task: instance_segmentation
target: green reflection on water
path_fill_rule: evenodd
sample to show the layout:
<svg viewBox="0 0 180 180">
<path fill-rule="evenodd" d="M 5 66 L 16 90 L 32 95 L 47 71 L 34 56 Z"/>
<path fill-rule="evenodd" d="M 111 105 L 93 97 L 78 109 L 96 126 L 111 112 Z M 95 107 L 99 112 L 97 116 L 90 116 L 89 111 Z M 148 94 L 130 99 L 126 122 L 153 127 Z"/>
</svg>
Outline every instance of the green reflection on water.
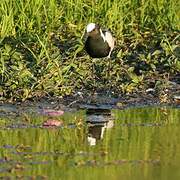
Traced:
<svg viewBox="0 0 180 180">
<path fill-rule="evenodd" d="M 86 124 L 87 117 L 83 111 L 65 114 L 62 118 L 58 118 L 64 121 L 64 128 L 49 129 L 37 127 L 15 128 L 4 128 L 2 127 L 15 122 L 24 122 L 28 120 L 27 124 L 34 125 L 38 125 L 46 119 L 37 115 L 32 115 L 26 114 L 26 118 L 20 118 L 8 120 L 5 117 L 0 119 L 1 130 L 0 131 L 0 170 L 1 176 L 24 178 L 32 176 L 38 179 L 42 179 L 46 177 L 49 179 L 99 179 L 158 179 L 167 180 L 180 178 L 180 171 L 179 173 L 180 164 L 180 109 L 164 108 L 134 108 L 123 110 L 114 110 L 113 113 L 114 120 L 109 127 L 98 126 L 92 127 Z M 93 136 L 97 138 L 93 144 L 89 143 Z M 72 122 L 78 126 L 72 127 L 67 125 Z"/>
</svg>

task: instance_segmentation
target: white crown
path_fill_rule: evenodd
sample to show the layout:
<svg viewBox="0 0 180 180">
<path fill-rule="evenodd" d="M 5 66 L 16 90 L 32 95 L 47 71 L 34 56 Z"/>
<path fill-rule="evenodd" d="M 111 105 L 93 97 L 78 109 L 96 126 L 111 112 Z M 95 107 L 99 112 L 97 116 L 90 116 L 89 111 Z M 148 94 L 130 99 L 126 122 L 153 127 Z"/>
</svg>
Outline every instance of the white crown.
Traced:
<svg viewBox="0 0 180 180">
<path fill-rule="evenodd" d="M 86 31 L 89 32 L 90 32 L 95 29 L 96 24 L 94 23 L 89 23 L 86 28 Z"/>
</svg>

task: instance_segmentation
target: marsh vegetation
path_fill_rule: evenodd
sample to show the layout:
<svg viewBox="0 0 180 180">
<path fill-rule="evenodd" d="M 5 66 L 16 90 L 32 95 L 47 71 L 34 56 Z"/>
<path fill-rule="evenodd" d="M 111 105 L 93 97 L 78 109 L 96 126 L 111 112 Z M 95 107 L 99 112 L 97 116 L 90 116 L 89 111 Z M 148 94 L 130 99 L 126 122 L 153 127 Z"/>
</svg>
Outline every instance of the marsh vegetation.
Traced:
<svg viewBox="0 0 180 180">
<path fill-rule="evenodd" d="M 180 1 L 176 0 L 163 0 L 159 1 L 151 0 L 138 0 L 134 1 L 126 0 L 103 0 L 99 1 L 83 0 L 1 0 L 0 7 L 0 93 L 2 101 L 9 99 L 10 101 L 25 100 L 33 97 L 73 95 L 77 90 L 95 90 L 99 91 L 109 89 L 117 93 L 130 93 L 146 89 L 150 87 L 156 88 L 159 92 L 168 87 L 168 82 L 172 80 L 179 84 L 180 59 L 180 39 L 179 35 L 180 23 Z M 90 22 L 96 22 L 110 29 L 113 33 L 116 39 L 116 47 L 112 56 L 110 73 L 107 75 L 107 63 L 106 59 L 100 59 L 95 62 L 95 73 L 91 71 L 92 61 L 84 51 L 83 38 L 85 27 Z"/>
</svg>

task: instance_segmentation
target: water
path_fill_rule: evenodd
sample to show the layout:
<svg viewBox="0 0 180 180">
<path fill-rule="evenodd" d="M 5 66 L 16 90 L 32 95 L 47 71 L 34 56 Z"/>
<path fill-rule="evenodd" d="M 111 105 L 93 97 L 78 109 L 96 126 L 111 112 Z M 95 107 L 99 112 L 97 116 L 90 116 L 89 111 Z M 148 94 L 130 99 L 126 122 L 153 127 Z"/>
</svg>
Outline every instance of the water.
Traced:
<svg viewBox="0 0 180 180">
<path fill-rule="evenodd" d="M 180 109 L 176 108 L 160 107 L 147 107 L 145 108 L 131 108 L 123 110 L 112 110 L 112 116 L 94 115 L 86 115 L 85 111 L 80 111 L 72 113 L 66 113 L 56 119 L 64 121 L 64 126 L 57 128 L 45 128 L 41 126 L 43 122 L 49 118 L 35 113 L 22 113 L 21 116 L 12 114 L 8 116 L 1 115 L 0 122 L 0 177 L 6 179 L 10 178 L 35 179 L 72 179 L 85 180 L 95 179 L 102 180 L 109 179 L 113 180 L 120 179 L 128 179 L 167 180 L 171 179 L 175 180 L 180 178 Z M 94 119 L 96 120 L 95 124 L 90 122 Z M 103 120 L 103 124 L 98 122 Z"/>
</svg>

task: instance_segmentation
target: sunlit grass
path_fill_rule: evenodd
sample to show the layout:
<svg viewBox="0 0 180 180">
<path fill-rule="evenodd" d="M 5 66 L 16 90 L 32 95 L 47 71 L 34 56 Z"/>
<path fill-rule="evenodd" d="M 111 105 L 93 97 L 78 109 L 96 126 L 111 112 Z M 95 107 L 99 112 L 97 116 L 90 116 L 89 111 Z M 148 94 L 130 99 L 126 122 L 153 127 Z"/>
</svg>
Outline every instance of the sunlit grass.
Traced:
<svg viewBox="0 0 180 180">
<path fill-rule="evenodd" d="M 161 67 L 161 72 L 168 71 L 168 73 L 174 74 L 180 70 L 178 42 L 179 44 L 179 35 L 175 32 L 180 29 L 180 25 L 179 21 L 180 15 L 179 11 L 180 3 L 178 0 L 163 0 L 159 1 L 151 0 L 144 1 L 110 0 L 93 1 L 87 0 L 52 0 L 48 1 L 44 0 L 1 0 L 0 7 L 0 81 L 1 85 L 0 90 L 5 98 L 9 98 L 13 97 L 13 100 L 20 99 L 24 100 L 35 96 L 72 94 L 76 89 L 87 88 L 97 88 L 102 89 L 115 87 L 116 91 L 130 92 L 144 85 L 144 77 L 149 77 Z M 111 29 L 116 39 L 116 48 L 114 52 L 111 73 L 108 80 L 105 74 L 107 69 L 105 60 L 98 62 L 98 67 L 97 78 L 100 82 L 93 84 L 93 77 L 91 69 L 92 62 L 90 58 L 86 56 L 83 50 L 83 36 L 85 27 L 88 22 L 96 22 L 107 28 Z M 145 68 L 140 67 L 136 67 L 136 65 L 145 63 Z M 110 87 L 105 87 L 106 81 L 111 82 Z M 140 75 L 135 72 L 139 69 L 143 71 Z"/>
</svg>

